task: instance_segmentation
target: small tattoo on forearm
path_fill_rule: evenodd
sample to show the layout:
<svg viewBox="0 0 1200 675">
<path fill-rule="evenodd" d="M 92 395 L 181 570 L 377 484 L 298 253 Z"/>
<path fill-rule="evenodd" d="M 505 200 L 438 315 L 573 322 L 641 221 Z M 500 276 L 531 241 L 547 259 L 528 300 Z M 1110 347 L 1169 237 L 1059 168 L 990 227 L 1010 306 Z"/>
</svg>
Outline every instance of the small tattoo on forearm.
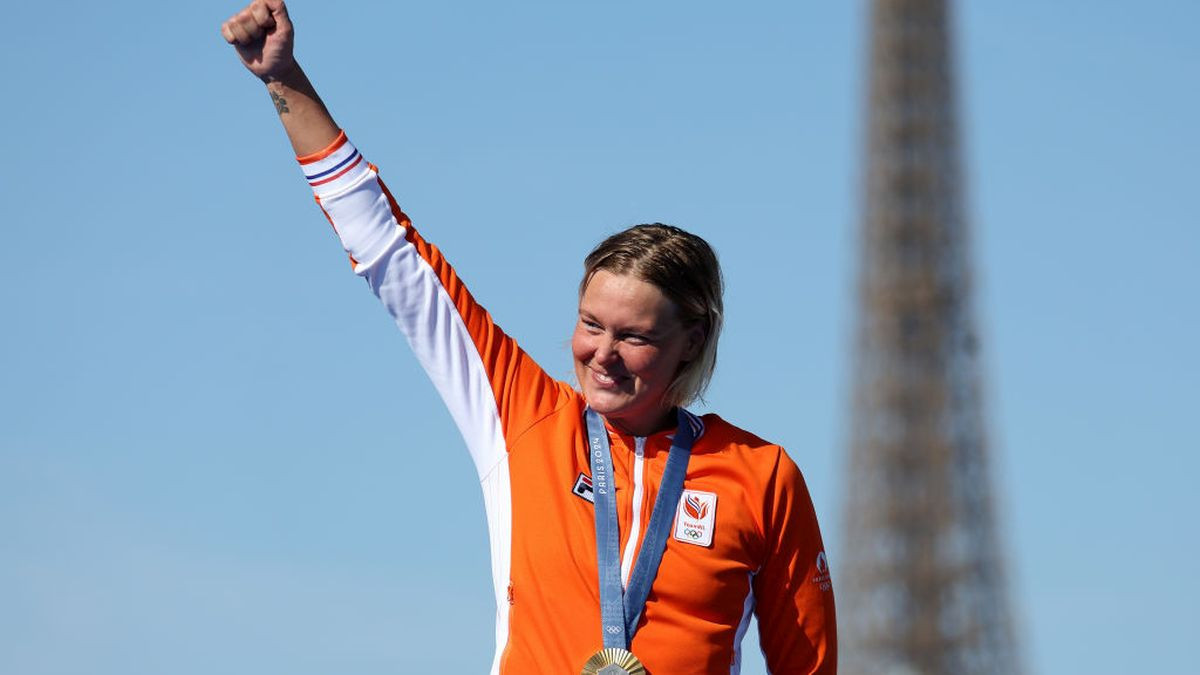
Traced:
<svg viewBox="0 0 1200 675">
<path fill-rule="evenodd" d="M 282 115 L 289 112 L 286 99 L 281 95 L 273 91 L 270 91 L 271 98 L 276 108 L 278 114 Z"/>
</svg>

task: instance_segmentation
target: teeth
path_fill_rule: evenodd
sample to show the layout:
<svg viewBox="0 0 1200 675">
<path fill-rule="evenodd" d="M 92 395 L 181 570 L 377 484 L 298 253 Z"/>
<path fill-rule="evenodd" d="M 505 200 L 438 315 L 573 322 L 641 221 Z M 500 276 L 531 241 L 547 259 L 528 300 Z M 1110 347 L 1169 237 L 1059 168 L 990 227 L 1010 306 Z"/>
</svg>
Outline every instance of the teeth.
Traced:
<svg viewBox="0 0 1200 675">
<path fill-rule="evenodd" d="M 593 373 L 598 381 L 605 384 L 611 384 L 615 381 L 612 377 L 608 376 L 598 373 Z"/>
</svg>

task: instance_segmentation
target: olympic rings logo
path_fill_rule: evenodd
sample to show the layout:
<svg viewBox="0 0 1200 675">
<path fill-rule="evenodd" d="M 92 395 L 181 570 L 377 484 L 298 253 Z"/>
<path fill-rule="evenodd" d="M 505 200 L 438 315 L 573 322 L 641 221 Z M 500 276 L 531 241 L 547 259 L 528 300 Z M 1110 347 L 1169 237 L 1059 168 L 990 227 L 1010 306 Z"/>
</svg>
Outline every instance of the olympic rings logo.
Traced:
<svg viewBox="0 0 1200 675">
<path fill-rule="evenodd" d="M 700 539 L 703 535 L 703 533 L 694 529 L 689 528 L 682 530 L 686 537 L 687 536 L 695 540 Z"/>
</svg>

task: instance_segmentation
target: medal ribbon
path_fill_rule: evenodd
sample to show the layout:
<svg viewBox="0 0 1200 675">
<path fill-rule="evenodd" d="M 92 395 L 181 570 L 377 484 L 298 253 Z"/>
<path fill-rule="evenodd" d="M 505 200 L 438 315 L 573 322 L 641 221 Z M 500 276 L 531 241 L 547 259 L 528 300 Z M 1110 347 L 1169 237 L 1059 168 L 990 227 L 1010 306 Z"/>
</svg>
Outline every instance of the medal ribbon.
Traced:
<svg viewBox="0 0 1200 675">
<path fill-rule="evenodd" d="M 681 407 L 678 411 L 678 424 L 649 523 L 626 589 L 622 591 L 618 524 L 609 438 L 603 421 L 598 413 L 588 407 L 585 414 L 588 432 L 590 462 L 592 471 L 602 630 L 604 646 L 628 649 L 662 558 L 673 518 L 679 502 L 695 432 L 688 415 Z"/>
</svg>

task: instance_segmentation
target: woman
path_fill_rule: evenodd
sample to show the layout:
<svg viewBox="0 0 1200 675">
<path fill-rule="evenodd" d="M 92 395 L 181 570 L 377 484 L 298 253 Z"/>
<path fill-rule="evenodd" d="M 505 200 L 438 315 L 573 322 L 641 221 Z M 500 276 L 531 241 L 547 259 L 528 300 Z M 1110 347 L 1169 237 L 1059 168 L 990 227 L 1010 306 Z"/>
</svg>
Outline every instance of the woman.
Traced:
<svg viewBox="0 0 1200 675">
<path fill-rule="evenodd" d="M 699 418 L 680 407 L 699 395 L 713 372 L 721 323 L 721 279 L 716 257 L 703 240 L 671 226 L 645 224 L 606 239 L 586 260 L 572 349 L 579 390 L 549 377 L 476 303 L 438 250 L 418 235 L 376 174 L 335 124 L 292 55 L 292 27 L 282 0 L 256 0 L 221 27 L 248 69 L 265 82 L 307 178 L 355 266 L 394 317 L 452 413 L 478 469 L 488 515 L 497 616 L 495 673 L 649 672 L 659 674 L 738 672 L 741 640 L 752 611 L 758 616 L 762 647 L 772 673 L 832 673 L 836 667 L 833 600 L 817 521 L 800 472 L 782 450 L 709 414 Z"/>
</svg>

